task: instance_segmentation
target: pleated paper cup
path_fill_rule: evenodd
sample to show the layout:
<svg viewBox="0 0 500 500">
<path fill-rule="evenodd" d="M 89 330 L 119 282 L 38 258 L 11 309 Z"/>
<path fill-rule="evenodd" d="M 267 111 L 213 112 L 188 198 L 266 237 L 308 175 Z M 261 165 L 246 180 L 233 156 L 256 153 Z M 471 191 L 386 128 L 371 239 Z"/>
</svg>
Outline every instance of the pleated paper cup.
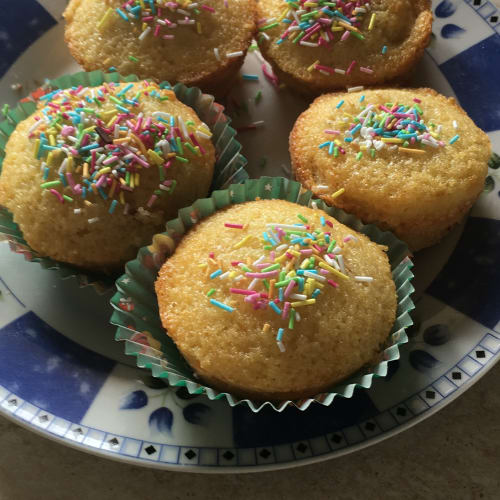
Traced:
<svg viewBox="0 0 500 500">
<path fill-rule="evenodd" d="M 216 161 L 211 189 L 222 189 L 233 183 L 242 182 L 249 177 L 244 167 L 248 161 L 240 154 L 241 146 L 235 139 L 236 131 L 230 126 L 231 120 L 224 112 L 224 107 L 214 101 L 214 97 L 194 87 L 189 88 L 180 83 L 172 87 L 168 82 L 162 82 L 160 85 L 173 90 L 180 101 L 195 110 L 201 120 L 208 125 L 212 132 L 212 140 L 216 153 Z M 108 290 L 113 286 L 116 276 L 108 276 L 101 273 L 93 273 L 59 261 L 40 255 L 27 244 L 19 227 L 14 221 L 12 215 L 6 208 L 0 207 L 0 237 L 7 239 L 12 250 L 23 255 L 27 261 L 39 263 L 43 268 L 57 271 L 61 279 L 76 278 L 80 286 L 92 285 L 99 293 Z M 0 176 L 2 163 L 5 156 L 5 149 L 8 139 L 19 123 L 35 112 L 37 105 L 33 95 L 40 96 L 53 90 L 82 86 L 87 87 L 99 86 L 105 82 L 135 82 L 140 80 L 136 75 L 123 76 L 117 73 L 104 73 L 100 71 L 82 72 L 63 76 L 48 82 L 44 89 L 33 93 L 31 98 L 25 99 L 7 113 L 5 119 L 0 122 Z"/>
<path fill-rule="evenodd" d="M 245 403 L 256 413 L 268 404 L 277 411 L 281 411 L 291 404 L 304 411 L 314 401 L 329 407 L 337 397 L 351 398 L 357 388 L 370 388 L 374 378 L 386 376 L 389 362 L 399 359 L 399 345 L 408 341 L 405 329 L 413 324 L 409 312 L 415 307 L 410 297 L 414 289 L 410 282 L 413 277 L 411 270 L 412 264 L 407 246 L 391 233 L 382 231 L 373 225 L 364 225 L 361 221 L 337 208 L 328 207 L 323 201 L 314 199 L 310 191 L 303 190 L 298 182 L 279 177 L 263 177 L 257 180 L 248 180 L 243 184 L 235 184 L 224 190 L 214 191 L 209 198 L 201 199 L 179 211 L 179 217 L 168 222 L 166 232 L 155 235 L 151 245 L 141 248 L 136 259 L 126 264 L 125 274 L 116 281 L 117 292 L 111 300 L 114 311 L 110 322 L 117 327 L 115 340 L 124 341 L 126 354 L 137 356 L 137 366 L 151 370 L 153 376 L 163 379 L 173 386 L 185 386 L 191 394 L 205 394 L 211 400 L 224 399 L 232 406 Z M 241 399 L 227 392 L 221 392 L 200 382 L 162 326 L 154 286 L 160 268 L 187 231 L 199 221 L 228 206 L 254 200 L 258 198 L 287 200 L 305 206 L 317 207 L 351 228 L 368 236 L 373 242 L 389 247 L 387 252 L 397 292 L 398 304 L 395 322 L 385 344 L 378 363 L 354 374 L 342 383 L 333 386 L 328 391 L 303 400 L 267 401 L 253 401 L 249 399 Z"/>
</svg>

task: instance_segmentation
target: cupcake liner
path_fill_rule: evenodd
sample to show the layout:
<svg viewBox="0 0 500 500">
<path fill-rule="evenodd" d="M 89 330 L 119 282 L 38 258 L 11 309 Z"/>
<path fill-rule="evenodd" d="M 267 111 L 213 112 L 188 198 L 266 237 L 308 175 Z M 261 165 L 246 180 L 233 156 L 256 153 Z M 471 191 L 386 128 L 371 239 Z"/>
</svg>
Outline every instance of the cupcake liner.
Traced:
<svg viewBox="0 0 500 500">
<path fill-rule="evenodd" d="M 197 200 L 192 206 L 180 209 L 178 218 L 167 222 L 166 232 L 155 235 L 150 246 L 141 248 L 136 259 L 126 264 L 125 269 L 126 273 L 117 280 L 116 285 L 118 291 L 110 301 L 114 309 L 110 322 L 117 327 L 115 340 L 125 341 L 125 353 L 137 357 L 137 366 L 150 369 L 153 375 L 167 381 L 174 386 L 185 386 L 191 394 L 205 393 L 209 399 L 226 399 L 231 406 L 246 404 L 256 413 L 268 404 L 279 412 L 291 404 L 304 411 L 314 400 L 328 407 L 339 396 L 351 398 L 356 387 L 370 388 L 375 377 L 386 376 L 388 362 L 399 359 L 399 345 L 408 341 L 405 329 L 413 324 L 409 312 L 415 307 L 410 297 L 414 289 L 410 282 L 413 277 L 408 248 L 390 232 L 383 232 L 374 225 L 364 225 L 361 221 L 337 208 L 329 207 L 321 200 L 313 199 L 312 192 L 303 190 L 298 182 L 279 177 L 262 177 L 257 180 L 248 180 L 243 184 L 230 185 L 229 189 L 214 191 L 211 197 Z M 240 399 L 229 393 L 219 391 L 199 383 L 195 375 L 163 328 L 160 319 L 154 285 L 158 272 L 166 258 L 174 251 L 176 244 L 189 229 L 200 220 L 229 205 L 257 199 L 281 199 L 307 206 L 316 206 L 351 228 L 370 237 L 371 241 L 388 246 L 388 254 L 398 299 L 397 316 L 379 363 L 367 370 L 358 372 L 340 384 L 336 384 L 330 391 L 306 399 L 293 401 L 254 401 L 247 399 Z"/>
<path fill-rule="evenodd" d="M 168 82 L 159 84 L 172 89 L 180 101 L 194 109 L 202 121 L 206 123 L 213 132 L 212 140 L 216 151 L 216 160 L 211 190 L 225 188 L 231 183 L 240 183 L 249 178 L 245 168 L 247 161 L 240 153 L 241 146 L 235 139 L 236 131 L 230 126 L 231 120 L 224 112 L 224 107 L 214 101 L 214 97 L 194 87 L 189 88 L 180 83 L 172 87 Z M 75 276 L 80 286 L 93 285 L 98 292 L 109 290 L 113 285 L 116 278 L 97 273 L 87 272 L 70 265 L 40 255 L 28 246 L 18 226 L 7 209 L 0 207 L 0 234 L 8 240 L 12 250 L 25 256 L 26 260 L 39 263 L 46 269 L 56 270 L 63 280 Z M 104 73 L 100 71 L 92 71 L 65 75 L 48 82 L 47 89 L 68 88 L 74 86 L 98 86 L 105 82 L 134 82 L 140 79 L 135 75 L 122 76 L 118 73 Z M 36 110 L 36 103 L 25 99 L 6 114 L 6 118 L 0 124 L 0 174 L 8 139 L 18 123 L 26 118 Z"/>
</svg>

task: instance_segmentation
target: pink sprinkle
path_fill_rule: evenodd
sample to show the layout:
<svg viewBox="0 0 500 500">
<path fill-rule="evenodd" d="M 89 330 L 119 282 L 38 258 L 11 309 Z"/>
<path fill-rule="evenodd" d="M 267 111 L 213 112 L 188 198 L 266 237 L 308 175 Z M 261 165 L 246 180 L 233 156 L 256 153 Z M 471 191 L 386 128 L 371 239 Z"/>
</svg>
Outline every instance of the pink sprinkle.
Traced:
<svg viewBox="0 0 500 500">
<path fill-rule="evenodd" d="M 344 41 L 348 39 L 350 35 L 350 31 L 348 30 L 346 30 L 339 40 Z"/>
<path fill-rule="evenodd" d="M 365 67 L 360 67 L 360 71 L 365 72 L 363 73 L 373 74 L 374 71 L 372 69 Z"/>
<path fill-rule="evenodd" d="M 349 235 L 347 236 L 342 240 L 345 242 L 347 242 L 351 240 L 353 238 L 351 237 L 353 236 Z"/>
<path fill-rule="evenodd" d="M 332 74 L 334 73 L 334 68 L 327 66 L 316 64 L 315 67 L 315 69 L 320 70 L 322 70 Z"/>
<path fill-rule="evenodd" d="M 195 145 L 199 147 L 201 155 L 206 153 L 206 151 L 199 143 L 193 133 L 190 133 L 189 136 L 192 141 Z"/>
<path fill-rule="evenodd" d="M 287 286 L 284 292 L 284 297 L 288 297 L 296 283 L 295 282 L 293 279 Z"/>
<path fill-rule="evenodd" d="M 324 133 L 334 135 L 339 135 L 340 133 L 340 131 L 336 130 L 329 129 L 325 129 L 324 132 Z"/>
<path fill-rule="evenodd" d="M 282 314 L 282 318 L 285 319 L 287 318 L 289 310 L 290 310 L 291 303 L 287 301 L 284 305 Z"/>
<path fill-rule="evenodd" d="M 142 20 L 146 22 L 149 21 L 153 20 L 155 18 L 152 16 L 145 16 L 147 17 L 143 17 Z"/>
<path fill-rule="evenodd" d="M 229 228 L 242 229 L 244 228 L 244 225 L 241 224 L 225 223 L 224 226 Z"/>
<path fill-rule="evenodd" d="M 315 244 L 313 244 L 313 247 L 320 252 L 322 251 L 322 249 L 319 245 Z"/>
<path fill-rule="evenodd" d="M 213 259 L 215 255 L 214 252 L 210 252 L 209 255 L 209 257 Z"/>
<path fill-rule="evenodd" d="M 423 102 L 419 99 L 417 98 L 415 98 L 412 100 L 416 103 L 420 103 Z"/>
<path fill-rule="evenodd" d="M 70 186 L 74 192 L 74 190 L 75 183 L 72 174 L 69 172 L 67 172 L 66 175 L 66 177 Z"/>
<path fill-rule="evenodd" d="M 201 8 L 210 12 L 213 13 L 215 12 L 215 9 L 207 5 L 203 4 L 202 6 L 201 4 Z"/>
<path fill-rule="evenodd" d="M 327 281 L 332 287 L 337 288 L 339 286 L 338 283 L 337 283 L 330 279 L 327 280 Z"/>
<path fill-rule="evenodd" d="M 247 277 L 260 279 L 274 277 L 278 275 L 280 271 L 276 270 L 275 271 L 271 271 L 267 272 L 259 273 L 246 272 L 245 274 Z"/>
<path fill-rule="evenodd" d="M 300 250 L 300 254 L 301 253 L 305 255 L 311 255 L 313 253 L 312 249 L 302 249 L 304 250 Z"/>
<path fill-rule="evenodd" d="M 161 28 L 160 24 L 157 24 L 155 29 L 154 32 L 154 36 L 156 36 L 156 38 L 159 34 L 160 28 Z"/>
<path fill-rule="evenodd" d="M 102 186 L 106 181 L 106 175 L 102 175 L 98 180 L 96 183 L 96 187 L 98 188 Z"/>
<path fill-rule="evenodd" d="M 165 34 L 167 35 L 162 35 L 162 38 L 165 39 L 174 39 L 175 37 L 175 35 Z"/>
<path fill-rule="evenodd" d="M 236 294 L 246 295 L 250 296 L 255 295 L 256 297 L 256 299 L 259 295 L 259 293 L 255 291 L 251 290 L 244 289 L 230 288 L 230 292 Z"/>
<path fill-rule="evenodd" d="M 57 197 L 60 203 L 64 203 L 64 199 L 60 193 L 56 190 L 52 188 L 52 189 L 49 190 L 53 195 Z"/>
<path fill-rule="evenodd" d="M 328 226 L 333 227 L 333 223 L 331 221 L 327 220 L 325 221 Z"/>
<path fill-rule="evenodd" d="M 354 68 L 355 64 L 356 66 L 356 62 L 354 59 L 349 66 L 346 71 L 346 74 L 350 74 Z"/>
<path fill-rule="evenodd" d="M 158 198 L 156 194 L 153 194 L 147 203 L 147 205 L 149 208 L 153 205 L 157 198 Z"/>
<path fill-rule="evenodd" d="M 325 275 L 329 274 L 329 271 L 328 271 L 324 269 L 320 269 L 319 272 L 320 274 Z"/>
<path fill-rule="evenodd" d="M 240 263 L 244 263 L 241 261 L 233 261 L 232 260 L 231 265 L 234 267 L 238 266 Z"/>
<path fill-rule="evenodd" d="M 279 85 L 278 78 L 274 74 L 271 69 L 270 71 L 267 67 L 266 64 L 262 64 L 261 67 L 263 73 L 266 78 L 267 78 L 277 89 Z"/>
<path fill-rule="evenodd" d="M 287 251 L 286 254 L 285 254 L 288 259 L 292 259 L 294 256 L 290 253 Z"/>
</svg>

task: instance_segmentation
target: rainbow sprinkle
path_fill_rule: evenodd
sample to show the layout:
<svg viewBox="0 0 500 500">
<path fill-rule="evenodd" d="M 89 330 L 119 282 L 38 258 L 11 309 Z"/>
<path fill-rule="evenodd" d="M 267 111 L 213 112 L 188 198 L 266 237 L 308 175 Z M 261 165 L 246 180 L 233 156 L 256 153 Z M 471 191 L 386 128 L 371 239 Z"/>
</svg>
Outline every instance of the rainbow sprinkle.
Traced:
<svg viewBox="0 0 500 500">
<path fill-rule="evenodd" d="M 372 30 L 376 22 L 375 12 L 370 15 L 371 7 L 371 0 L 346 1 L 342 0 L 284 0 L 284 8 L 278 17 L 259 20 L 259 32 L 269 41 L 266 31 L 285 24 L 285 28 L 275 43 L 279 45 L 290 43 L 312 48 L 323 47 L 333 49 L 334 44 L 343 43 L 352 37 L 364 42 L 365 36 L 360 29 L 365 19 L 369 19 L 367 30 Z M 309 72 L 316 70 L 327 76 L 336 73 L 349 76 L 358 62 L 354 60 L 344 69 L 322 65 L 318 59 L 307 68 Z M 373 69 L 365 67 L 359 67 L 359 71 L 372 75 Z M 259 42 L 263 41 L 259 38 Z"/>
<path fill-rule="evenodd" d="M 194 122 L 186 122 L 179 116 L 174 116 L 162 111 L 153 112 L 151 116 L 145 116 L 136 110 L 144 97 L 156 99 L 159 103 L 174 97 L 173 91 L 145 81 L 137 84 L 122 84 L 106 83 L 97 88 L 77 87 L 49 92 L 38 99 L 45 106 L 40 108 L 28 133 L 34 145 L 34 156 L 41 161 L 43 183 L 39 184 L 42 189 L 48 189 L 60 203 L 73 202 L 75 197 L 83 199 L 86 206 L 91 206 L 97 197 L 109 204 L 108 213 L 113 214 L 119 203 L 125 206 L 124 213 L 128 213 L 127 195 L 140 186 L 142 170 L 151 168 L 158 171 L 158 183 L 146 205 L 150 209 L 157 199 L 173 193 L 176 187 L 176 180 L 168 179 L 169 170 L 176 162 L 185 163 L 206 153 L 196 137 L 210 138 L 211 132 L 205 124 L 195 127 Z M 95 223 L 95 219 L 89 219 L 88 223 Z"/>
<path fill-rule="evenodd" d="M 217 266 L 216 271 L 208 271 L 210 280 L 217 278 L 229 281 L 229 292 L 257 310 L 270 308 L 283 322 L 276 335 L 276 342 L 281 352 L 285 352 L 284 336 L 287 330 L 293 330 L 296 322 L 301 320 L 297 309 L 314 305 L 325 287 L 339 288 L 339 281 L 352 279 L 357 282 L 368 283 L 374 280 L 368 276 L 349 276 L 346 271 L 343 258 L 343 251 L 346 246 L 359 242 L 355 236 L 349 234 L 341 241 L 337 242 L 328 228 L 333 226 L 332 222 L 324 217 L 320 218 L 321 227 L 317 227 L 301 214 L 297 214 L 298 223 L 268 223 L 262 233 L 262 255 L 252 263 L 235 260 L 231 262 L 231 267 L 224 272 L 223 267 L 211 257 L 208 261 L 207 268 Z M 236 308 L 210 298 L 210 304 L 232 313 Z M 232 247 L 240 248 L 250 243 L 256 237 L 249 233 L 245 238 Z M 263 334 L 270 330 L 270 323 L 264 323 Z M 216 292 L 214 287 L 207 293 L 208 297 Z M 223 224 L 228 229 L 228 223 Z"/>
<path fill-rule="evenodd" d="M 202 10 L 211 14 L 215 13 L 215 9 L 208 5 L 188 0 L 166 1 L 168 0 L 128 0 L 121 5 L 121 8 L 116 8 L 115 11 L 122 20 L 126 22 L 136 22 L 141 23 L 141 31 L 138 37 L 139 41 L 151 36 L 167 40 L 175 38 L 175 29 L 181 26 L 192 26 L 192 30 L 201 35 L 203 32 L 203 28 L 198 18 Z M 105 25 L 110 14 L 108 10 L 98 24 L 99 29 Z"/>
<path fill-rule="evenodd" d="M 442 126 L 431 122 L 425 123 L 423 109 L 418 105 L 421 101 L 415 98 L 411 105 L 389 103 L 383 104 L 366 104 L 364 95 L 358 101 L 359 110 L 358 114 L 353 114 L 339 110 L 341 101 L 333 109 L 337 119 L 327 121 L 328 126 L 323 132 L 334 137 L 319 144 L 319 149 L 323 149 L 330 155 L 346 154 L 347 147 L 353 148 L 357 160 L 364 158 L 363 153 L 369 154 L 373 159 L 377 152 L 385 149 L 405 154 L 416 155 L 425 154 L 426 150 L 445 147 L 446 144 L 442 138 Z M 449 140 L 449 144 L 456 142 L 460 137 L 456 135 Z"/>
</svg>

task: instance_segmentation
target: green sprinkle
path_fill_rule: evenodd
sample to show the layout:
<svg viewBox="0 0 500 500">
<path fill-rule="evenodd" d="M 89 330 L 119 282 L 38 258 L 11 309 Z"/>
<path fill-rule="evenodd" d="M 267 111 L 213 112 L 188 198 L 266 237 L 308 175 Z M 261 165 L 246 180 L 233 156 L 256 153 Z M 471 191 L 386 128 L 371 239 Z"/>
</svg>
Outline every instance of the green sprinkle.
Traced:
<svg viewBox="0 0 500 500">
<path fill-rule="evenodd" d="M 209 290 L 206 295 L 208 296 L 206 297 L 209 297 L 213 295 L 216 291 L 216 290 L 217 289 L 213 288 Z"/>
<path fill-rule="evenodd" d="M 299 213 L 298 215 L 297 213 L 297 217 L 302 221 L 305 223 L 308 223 L 308 219 L 303 216 L 303 215 Z"/>
<path fill-rule="evenodd" d="M 140 62 L 139 61 L 136 57 L 129 55 L 128 57 L 130 61 L 136 62 Z"/>
<path fill-rule="evenodd" d="M 1 110 L 3 116 L 6 117 L 8 113 L 10 108 L 8 104 L 4 104 L 2 108 L 2 112 Z"/>
<path fill-rule="evenodd" d="M 262 97 L 262 92 L 260 89 L 256 94 L 254 99 L 256 104 L 258 104 L 260 101 Z"/>
<path fill-rule="evenodd" d="M 288 328 L 292 330 L 294 327 L 295 319 L 295 315 L 296 313 L 295 309 L 292 309 L 291 308 L 289 321 Z"/>
<path fill-rule="evenodd" d="M 266 289 L 269 290 L 269 281 L 267 279 L 263 279 L 263 283 Z"/>
<path fill-rule="evenodd" d="M 259 31 L 265 31 L 273 28 L 274 27 L 278 26 L 280 24 L 277 22 L 275 22 L 268 25 L 264 26 L 260 28 L 259 27 Z"/>
<path fill-rule="evenodd" d="M 365 40 L 365 36 L 360 33 L 359 33 L 355 31 L 351 31 L 351 35 L 356 37 L 357 38 L 361 40 Z"/>
<path fill-rule="evenodd" d="M 194 148 L 189 142 L 185 142 L 184 144 L 184 148 L 185 147 L 195 155 L 198 155 L 198 157 L 201 153 Z"/>
<path fill-rule="evenodd" d="M 189 160 L 185 158 L 180 156 L 176 156 L 175 159 L 180 161 L 184 163 L 189 163 Z"/>
<path fill-rule="evenodd" d="M 332 239 L 332 240 L 329 245 L 327 249 L 327 253 L 330 253 L 332 251 L 336 244 L 336 240 Z"/>
<path fill-rule="evenodd" d="M 64 200 L 69 201 L 67 202 L 72 202 L 74 201 L 73 198 L 67 195 L 63 195 Z"/>
<path fill-rule="evenodd" d="M 276 270 L 280 268 L 281 266 L 281 265 L 277 263 L 267 267 L 261 270 L 261 272 L 267 272 Z"/>
<path fill-rule="evenodd" d="M 57 186 L 61 184 L 61 181 L 59 180 L 54 180 L 56 181 L 51 181 L 40 184 L 41 188 L 46 189 L 51 188 Z"/>
<path fill-rule="evenodd" d="M 419 105 L 415 103 L 414 106 L 414 107 L 420 115 L 424 113 L 423 112 L 422 109 L 418 106 Z"/>
<path fill-rule="evenodd" d="M 363 154 L 361 151 L 359 152 L 358 152 L 356 156 L 356 160 L 360 160 L 362 158 Z"/>
</svg>

